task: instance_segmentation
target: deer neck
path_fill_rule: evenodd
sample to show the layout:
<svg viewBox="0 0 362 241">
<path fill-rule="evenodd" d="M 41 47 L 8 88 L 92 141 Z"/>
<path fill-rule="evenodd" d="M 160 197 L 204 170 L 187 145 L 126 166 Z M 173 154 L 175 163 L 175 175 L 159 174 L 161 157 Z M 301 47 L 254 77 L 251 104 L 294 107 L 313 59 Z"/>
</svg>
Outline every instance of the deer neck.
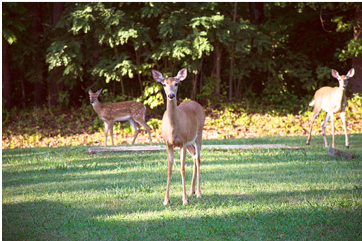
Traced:
<svg viewBox="0 0 362 241">
<path fill-rule="evenodd" d="M 172 100 L 167 99 L 166 116 L 171 126 L 171 129 L 174 129 L 178 127 L 179 115 L 179 113 L 177 105 L 176 99 Z"/>
<path fill-rule="evenodd" d="M 96 99 L 93 104 L 92 103 L 93 108 L 97 114 L 100 114 L 102 109 L 102 103 L 97 100 L 99 99 Z"/>
<path fill-rule="evenodd" d="M 167 125 L 166 129 L 163 128 L 164 139 L 165 139 L 167 145 L 176 146 L 181 146 L 182 144 L 179 133 L 179 108 L 178 110 L 176 99 L 172 100 L 167 99 L 167 104 L 166 111 L 163 122 L 167 123 Z"/>
<path fill-rule="evenodd" d="M 343 111 L 346 106 L 347 104 L 345 93 L 346 92 L 344 87 L 340 87 L 342 88 L 339 88 L 341 92 L 341 107 Z"/>
</svg>

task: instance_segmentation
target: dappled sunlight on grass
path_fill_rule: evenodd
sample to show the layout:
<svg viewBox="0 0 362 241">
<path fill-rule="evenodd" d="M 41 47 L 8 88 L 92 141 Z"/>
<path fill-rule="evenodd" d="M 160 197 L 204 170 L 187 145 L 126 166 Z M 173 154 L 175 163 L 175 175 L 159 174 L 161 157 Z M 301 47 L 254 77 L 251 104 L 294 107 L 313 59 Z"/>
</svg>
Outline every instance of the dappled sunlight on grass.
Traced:
<svg viewBox="0 0 362 241">
<path fill-rule="evenodd" d="M 328 156 L 326 148 L 312 145 L 295 150 L 283 149 L 252 149 L 242 150 L 202 149 L 201 158 L 201 199 L 189 194 L 193 166 L 191 156 L 187 154 L 186 165 L 186 186 L 189 202 L 187 206 L 182 205 L 182 192 L 179 155 L 179 150 L 174 151 L 176 159 L 171 180 L 170 195 L 171 202 L 168 207 L 162 204 L 166 189 L 167 169 L 167 159 L 165 151 L 88 154 L 86 147 L 71 147 L 16 149 L 3 150 L 3 237 L 9 240 L 38 239 L 37 234 L 49 230 L 41 239 L 131 239 L 154 240 L 187 239 L 199 240 L 212 239 L 238 239 L 242 237 L 249 240 L 262 239 L 282 239 L 297 240 L 305 238 L 315 240 L 322 236 L 328 239 L 355 239 L 360 236 L 362 214 L 362 179 L 361 150 L 356 146 L 362 146 L 361 134 L 354 134 L 351 138 L 351 152 L 356 158 L 349 160 L 339 157 Z M 256 143 L 273 143 L 277 142 L 293 144 L 304 143 L 305 137 L 268 137 L 243 140 L 245 144 Z M 238 139 L 221 141 L 225 144 L 232 144 Z"/>
</svg>

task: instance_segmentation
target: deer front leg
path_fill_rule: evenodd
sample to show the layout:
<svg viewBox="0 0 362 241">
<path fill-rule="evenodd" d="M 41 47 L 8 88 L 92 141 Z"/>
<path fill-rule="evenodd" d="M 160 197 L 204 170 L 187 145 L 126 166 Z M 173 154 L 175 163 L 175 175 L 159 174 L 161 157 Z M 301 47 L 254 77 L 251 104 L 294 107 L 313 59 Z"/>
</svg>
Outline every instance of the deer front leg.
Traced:
<svg viewBox="0 0 362 241">
<path fill-rule="evenodd" d="M 349 148 L 349 142 L 347 132 L 347 130 L 345 118 L 345 112 L 341 112 L 340 115 L 343 125 L 345 136 L 345 145 L 348 150 Z"/>
<path fill-rule="evenodd" d="M 186 152 L 186 148 L 184 145 L 180 150 L 180 160 L 181 166 L 180 170 L 182 178 L 183 196 L 183 205 L 189 204 L 188 203 L 187 197 L 186 195 L 185 178 L 185 164 Z"/>
<path fill-rule="evenodd" d="M 107 147 L 107 140 L 109 127 L 108 123 L 104 122 L 105 128 L 105 141 L 104 146 Z"/>
<path fill-rule="evenodd" d="M 167 150 L 168 166 L 168 171 L 167 186 L 165 198 L 163 203 L 164 205 L 168 205 L 170 200 L 169 196 L 170 182 L 171 177 L 172 173 L 172 169 L 174 160 L 174 151 L 173 147 L 171 147 L 167 146 Z"/>
</svg>

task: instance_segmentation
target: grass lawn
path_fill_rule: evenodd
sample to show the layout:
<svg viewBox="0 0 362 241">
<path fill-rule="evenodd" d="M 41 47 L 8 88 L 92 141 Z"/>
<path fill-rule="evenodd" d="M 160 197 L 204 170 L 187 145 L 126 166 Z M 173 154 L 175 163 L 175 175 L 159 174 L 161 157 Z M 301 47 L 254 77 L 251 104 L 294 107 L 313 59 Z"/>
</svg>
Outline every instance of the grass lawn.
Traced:
<svg viewBox="0 0 362 241">
<path fill-rule="evenodd" d="M 87 147 L 26 148 L 22 149 L 2 149 L 2 236 L 3 240 L 361 240 L 362 234 L 362 134 L 349 134 L 351 150 L 344 149 L 344 135 L 336 136 L 336 148 L 353 153 L 354 159 L 349 160 L 328 155 L 321 136 L 312 136 L 311 146 L 305 146 L 306 136 L 284 137 L 270 137 L 216 140 L 205 140 L 203 144 L 286 144 L 302 146 L 300 150 L 268 149 L 230 150 L 214 149 L 201 151 L 201 182 L 202 198 L 198 199 L 194 196 L 188 196 L 190 205 L 182 206 L 182 193 L 179 156 L 179 150 L 174 154 L 177 158 L 171 182 L 170 195 L 171 202 L 169 206 L 162 205 L 166 188 L 167 172 L 166 151 L 88 154 Z M 192 175 L 192 158 L 187 154 L 186 173 L 186 186 L 189 191 Z M 331 144 L 331 135 L 328 140 Z"/>
</svg>

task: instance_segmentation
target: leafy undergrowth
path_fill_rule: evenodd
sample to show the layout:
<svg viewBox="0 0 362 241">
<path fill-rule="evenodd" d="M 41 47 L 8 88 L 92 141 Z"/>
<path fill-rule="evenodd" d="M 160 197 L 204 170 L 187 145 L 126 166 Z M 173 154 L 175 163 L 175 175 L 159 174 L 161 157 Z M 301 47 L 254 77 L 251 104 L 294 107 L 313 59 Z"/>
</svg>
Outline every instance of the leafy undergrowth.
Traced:
<svg viewBox="0 0 362 241">
<path fill-rule="evenodd" d="M 14 110 L 3 117 L 2 148 L 47 147 L 66 146 L 70 145 L 77 146 L 104 145 L 104 127 L 102 122 L 93 110 L 91 106 L 85 106 L 78 109 L 73 108 L 69 110 L 51 110 L 46 108 L 30 111 L 24 111 Z M 263 136 L 285 136 L 304 135 L 308 134 L 310 124 L 309 117 L 312 114 L 313 108 L 309 106 L 308 110 L 300 115 L 288 115 L 284 116 L 274 113 L 259 114 L 259 113 L 244 109 L 242 104 L 240 104 L 218 110 L 206 109 L 206 120 L 203 134 L 205 139 L 224 139 Z M 346 112 L 347 128 L 349 134 L 354 133 L 362 133 L 362 99 L 358 96 L 349 101 Z M 134 131 L 128 122 L 116 122 L 114 129 L 114 139 L 115 145 L 121 145 L 130 144 L 134 135 Z M 154 115 L 149 117 L 148 123 L 152 130 L 152 138 L 154 143 L 162 143 L 163 141 L 161 134 L 161 123 L 162 115 Z M 325 116 L 324 111 L 315 121 L 313 127 L 312 135 L 321 135 L 321 130 L 320 124 Z M 148 135 L 141 126 L 141 132 L 137 138 L 136 144 L 149 144 Z M 338 113 L 335 117 L 335 134 L 344 134 L 343 128 Z M 327 126 L 327 135 L 331 135 L 331 126 L 329 122 Z M 111 139 L 109 135 L 108 140 L 108 145 L 111 145 Z"/>
</svg>

